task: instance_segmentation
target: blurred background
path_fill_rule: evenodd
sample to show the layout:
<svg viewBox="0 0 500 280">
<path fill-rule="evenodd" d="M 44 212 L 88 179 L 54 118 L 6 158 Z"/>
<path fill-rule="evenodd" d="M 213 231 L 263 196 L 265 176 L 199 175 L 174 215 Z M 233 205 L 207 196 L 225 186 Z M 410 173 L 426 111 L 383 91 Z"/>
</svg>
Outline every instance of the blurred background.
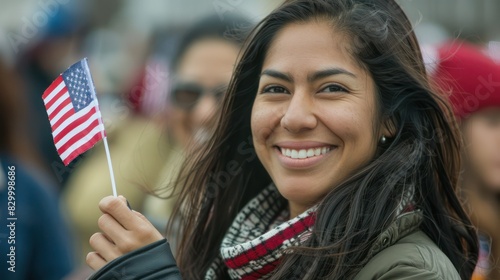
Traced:
<svg viewBox="0 0 500 280">
<path fill-rule="evenodd" d="M 224 23 L 228 14 L 239 14 L 256 23 L 281 2 L 276 0 L 109 0 L 105 1 L 89 0 L 0 0 L 0 63 L 13 72 L 16 83 L 15 98 L 8 97 L 12 104 L 19 104 L 19 109 L 15 113 L 16 130 L 13 139 L 17 139 L 9 149 L 26 163 L 40 181 L 44 182 L 61 202 L 60 211 L 64 220 L 68 221 L 69 235 L 77 239 L 84 226 L 75 221 L 77 216 L 93 209 L 97 210 L 96 204 L 89 204 L 84 194 L 73 191 L 88 184 L 100 185 L 90 179 L 97 176 L 90 172 L 76 171 L 85 169 L 85 157 L 94 157 L 103 150 L 91 150 L 66 167 L 61 162 L 56 152 L 41 95 L 54 79 L 70 65 L 84 57 L 88 57 L 106 129 L 111 141 L 116 130 L 116 138 L 132 139 L 123 150 L 132 151 L 130 157 L 122 159 L 137 162 L 129 169 L 119 162 L 116 166 L 115 177 L 125 177 L 135 170 L 140 175 L 124 179 L 142 193 L 144 188 L 154 184 L 148 178 L 159 175 L 146 173 L 152 169 L 144 162 L 149 161 L 148 153 L 166 157 L 168 152 L 162 151 L 163 141 L 168 141 L 162 130 L 167 126 L 171 105 L 168 97 L 174 75 L 171 71 L 170 64 L 181 36 L 192 23 L 208 15 L 215 15 Z M 398 0 L 414 25 L 420 41 L 423 45 L 435 45 L 449 40 L 460 39 L 479 45 L 485 52 L 500 63 L 500 0 Z M 75 241 L 73 266 L 65 268 L 72 271 L 71 279 L 85 279 L 88 271 L 79 272 L 87 249 Z M 144 197 L 136 193 L 128 196 L 134 209 L 144 210 Z M 101 171 L 103 179 L 102 196 L 111 194 L 107 170 Z M 120 134 L 123 128 L 137 127 L 133 134 Z M 138 149 L 141 145 L 158 149 L 145 151 Z M 3 90 L 0 94 L 0 102 L 7 102 Z M 118 146 L 111 154 L 119 158 L 120 154 Z M 248 26 L 232 26 L 228 23 L 228 30 Z M 141 197 L 134 201 L 133 195 Z M 98 221 L 92 217 L 93 224 Z M 160 222 L 159 229 L 165 225 Z M 101 166 L 94 163 L 88 165 Z"/>
<path fill-rule="evenodd" d="M 56 76 L 82 57 L 88 57 L 95 84 L 100 98 L 107 129 L 112 129 L 114 121 L 118 121 L 131 111 L 151 117 L 160 114 L 168 105 L 168 64 L 179 37 L 190 24 L 208 14 L 217 14 L 223 22 L 226 13 L 238 13 L 256 22 L 281 2 L 277 0 L 256 0 L 252 1 L 234 0 L 150 0 L 138 1 L 130 0 L 88 1 L 68 0 L 22 0 L 16 1 L 0 0 L 0 55 L 6 63 L 18 69 L 26 80 L 23 86 L 28 95 L 27 100 L 36 117 L 36 110 L 44 109 L 32 104 L 31 100 L 38 97 Z M 458 38 L 481 45 L 496 59 L 500 60 L 500 16 L 500 1 L 496 0 L 398 0 L 415 26 L 421 44 L 436 44 L 448 40 Z M 49 139 L 32 144 L 40 151 L 42 164 L 57 182 L 59 187 L 63 187 L 72 167 L 64 168 L 57 162 L 57 157 Z M 47 133 L 48 123 L 43 119 L 32 118 L 28 116 L 31 139 L 38 139 L 39 135 Z"/>
</svg>

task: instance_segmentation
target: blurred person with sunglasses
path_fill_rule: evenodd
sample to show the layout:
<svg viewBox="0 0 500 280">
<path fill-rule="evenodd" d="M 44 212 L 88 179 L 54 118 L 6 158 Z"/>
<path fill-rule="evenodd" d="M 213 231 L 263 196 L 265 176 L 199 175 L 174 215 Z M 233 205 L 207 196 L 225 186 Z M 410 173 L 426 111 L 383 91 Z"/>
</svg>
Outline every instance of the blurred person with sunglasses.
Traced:
<svg viewBox="0 0 500 280">
<path fill-rule="evenodd" d="M 193 25 L 182 38 L 174 55 L 171 64 L 174 75 L 173 82 L 170 93 L 171 112 L 170 123 L 175 140 L 186 148 L 190 144 L 204 142 L 213 127 L 212 121 L 229 82 L 240 48 L 245 36 L 245 30 L 249 30 L 251 26 L 250 22 L 235 15 L 229 16 L 225 15 L 223 21 L 217 14 L 201 20 Z"/>
<path fill-rule="evenodd" d="M 204 144 L 211 134 L 215 125 L 216 115 L 231 77 L 234 66 L 237 61 L 238 54 L 246 34 L 252 28 L 252 23 L 246 19 L 237 15 L 225 14 L 223 20 L 217 15 L 208 16 L 191 25 L 182 36 L 174 53 L 170 65 L 170 73 L 173 73 L 168 101 L 169 105 L 166 120 L 173 151 L 165 164 L 157 185 L 159 187 L 153 191 L 160 197 L 151 196 L 147 197 L 144 207 L 144 213 L 159 230 L 163 231 L 172 213 L 175 198 L 170 191 L 170 185 L 175 180 L 184 157 L 184 153 L 191 151 Z"/>
</svg>

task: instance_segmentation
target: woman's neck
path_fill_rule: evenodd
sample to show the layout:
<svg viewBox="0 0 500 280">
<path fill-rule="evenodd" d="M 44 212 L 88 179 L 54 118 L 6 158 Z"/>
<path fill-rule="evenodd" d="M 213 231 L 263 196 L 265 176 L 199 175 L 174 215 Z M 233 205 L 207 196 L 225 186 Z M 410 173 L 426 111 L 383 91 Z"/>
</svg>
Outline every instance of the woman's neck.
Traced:
<svg viewBox="0 0 500 280">
<path fill-rule="evenodd" d="M 295 203 L 290 202 L 288 203 L 290 216 L 289 219 L 292 219 L 303 213 L 311 207 L 310 205 L 309 207 L 307 206 L 299 205 Z"/>
</svg>

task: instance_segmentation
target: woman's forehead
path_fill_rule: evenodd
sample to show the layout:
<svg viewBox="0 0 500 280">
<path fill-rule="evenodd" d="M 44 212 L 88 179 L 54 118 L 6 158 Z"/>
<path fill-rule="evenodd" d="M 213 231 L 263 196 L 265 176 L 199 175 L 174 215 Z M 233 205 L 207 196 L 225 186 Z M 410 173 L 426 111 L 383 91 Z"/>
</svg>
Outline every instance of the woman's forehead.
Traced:
<svg viewBox="0 0 500 280">
<path fill-rule="evenodd" d="M 366 75 L 365 70 L 361 68 L 358 61 L 356 61 L 350 52 L 350 42 L 349 37 L 342 32 L 336 31 L 331 24 L 325 21 L 311 21 L 304 23 L 291 23 L 285 26 L 275 35 L 265 56 L 263 64 L 263 71 L 267 68 L 272 68 L 279 71 L 288 71 L 291 69 L 296 69 L 304 72 L 317 71 L 318 69 L 337 68 L 342 68 L 360 77 Z"/>
</svg>

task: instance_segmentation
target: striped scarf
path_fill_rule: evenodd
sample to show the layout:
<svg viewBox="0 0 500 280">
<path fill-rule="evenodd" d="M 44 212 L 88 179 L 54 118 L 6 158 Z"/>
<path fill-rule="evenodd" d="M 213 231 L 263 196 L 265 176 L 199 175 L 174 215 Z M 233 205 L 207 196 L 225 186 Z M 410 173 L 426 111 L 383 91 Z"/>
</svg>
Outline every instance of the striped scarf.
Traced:
<svg viewBox="0 0 500 280">
<path fill-rule="evenodd" d="M 281 196 L 275 186 L 271 184 L 245 206 L 236 217 L 221 243 L 221 255 L 212 265 L 207 272 L 205 279 L 216 279 L 217 274 L 226 269 L 232 279 L 267 279 L 276 267 L 285 250 L 298 245 L 307 238 L 314 223 L 314 207 L 294 218 L 287 221 L 289 214 L 286 201 Z"/>
<path fill-rule="evenodd" d="M 287 221 L 289 214 L 287 201 L 281 196 L 275 186 L 271 184 L 245 206 L 236 217 L 222 241 L 221 248 L 221 254 L 212 264 L 205 276 L 205 280 L 214 280 L 226 269 L 231 279 L 268 279 L 279 263 L 280 258 L 286 250 L 298 245 L 307 240 L 311 233 L 315 218 L 316 205 L 293 219 Z M 404 213 L 412 211 L 415 207 L 413 201 L 415 187 L 411 186 L 404 191 L 399 204 L 395 212 L 396 217 Z"/>
</svg>

